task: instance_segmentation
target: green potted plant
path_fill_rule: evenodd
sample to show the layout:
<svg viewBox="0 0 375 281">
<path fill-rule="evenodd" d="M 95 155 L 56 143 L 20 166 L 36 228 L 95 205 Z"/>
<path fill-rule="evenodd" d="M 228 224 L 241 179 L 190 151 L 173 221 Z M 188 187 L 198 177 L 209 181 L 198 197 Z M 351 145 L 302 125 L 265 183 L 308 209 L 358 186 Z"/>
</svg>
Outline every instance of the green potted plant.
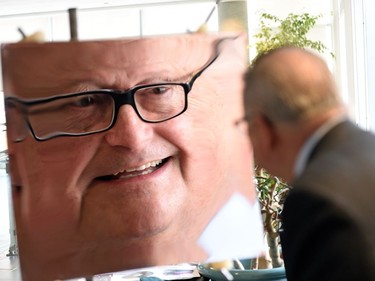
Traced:
<svg viewBox="0 0 375 281">
<path fill-rule="evenodd" d="M 265 258 L 262 259 L 262 265 L 259 264 L 259 258 L 252 261 L 252 268 L 275 268 L 283 266 L 280 244 L 279 232 L 281 225 L 281 219 L 280 215 L 282 210 L 283 204 L 290 187 L 279 178 L 270 174 L 262 168 L 257 167 L 255 168 L 256 182 L 256 186 L 263 219 L 266 242 L 268 246 L 269 250 Z"/>
<path fill-rule="evenodd" d="M 314 16 L 307 13 L 299 14 L 290 13 L 286 18 L 282 19 L 274 15 L 266 13 L 261 13 L 259 24 L 260 28 L 259 32 L 254 35 L 255 41 L 256 54 L 255 59 L 262 54 L 279 47 L 288 45 L 312 49 L 317 51 L 323 53 L 328 51 L 327 47 L 320 41 L 315 41 L 308 38 L 309 32 L 313 29 L 321 15 Z M 331 56 L 334 57 L 333 53 L 330 52 Z"/>
</svg>

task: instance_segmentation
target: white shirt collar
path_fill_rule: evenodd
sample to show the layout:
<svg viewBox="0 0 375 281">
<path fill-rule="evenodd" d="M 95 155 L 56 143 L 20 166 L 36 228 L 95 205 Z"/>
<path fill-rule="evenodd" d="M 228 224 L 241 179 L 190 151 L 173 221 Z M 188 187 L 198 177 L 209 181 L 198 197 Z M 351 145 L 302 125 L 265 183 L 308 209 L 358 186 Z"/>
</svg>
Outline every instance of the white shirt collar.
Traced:
<svg viewBox="0 0 375 281">
<path fill-rule="evenodd" d="M 329 120 L 319 127 L 307 140 L 304 144 L 297 157 L 294 167 L 294 179 L 301 175 L 306 166 L 309 157 L 312 151 L 318 142 L 334 127 L 348 118 L 344 115 L 340 115 Z"/>
</svg>

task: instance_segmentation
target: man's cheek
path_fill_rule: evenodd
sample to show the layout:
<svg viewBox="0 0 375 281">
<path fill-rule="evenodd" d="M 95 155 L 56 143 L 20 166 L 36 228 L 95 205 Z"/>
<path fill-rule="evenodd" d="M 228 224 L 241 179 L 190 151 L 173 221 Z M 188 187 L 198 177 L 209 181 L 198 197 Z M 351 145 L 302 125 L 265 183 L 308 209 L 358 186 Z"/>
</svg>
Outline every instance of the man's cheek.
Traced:
<svg viewBox="0 0 375 281">
<path fill-rule="evenodd" d="M 76 161 L 77 157 L 83 154 L 89 154 L 94 152 L 93 148 L 97 147 L 95 140 L 92 136 L 90 140 L 85 137 L 60 137 L 42 142 L 36 142 L 35 145 L 36 154 L 38 155 L 38 160 L 48 165 L 49 162 L 52 165 L 65 162 L 65 164 L 73 163 Z"/>
<path fill-rule="evenodd" d="M 77 205 L 79 205 L 80 197 L 83 196 L 84 187 L 77 185 L 85 163 L 84 159 L 79 158 L 63 161 L 57 158 L 53 161 L 47 157 L 50 161 L 45 161 L 44 154 L 40 154 L 37 150 L 29 149 L 25 148 L 25 150 L 21 150 L 14 155 L 9 163 L 11 167 L 10 171 L 14 194 L 14 199 L 21 204 L 22 212 L 30 213 L 40 213 L 41 216 L 53 213 L 56 210 L 64 210 L 65 213 L 69 213 Z M 54 213 L 57 217 L 61 215 L 60 213 Z"/>
</svg>

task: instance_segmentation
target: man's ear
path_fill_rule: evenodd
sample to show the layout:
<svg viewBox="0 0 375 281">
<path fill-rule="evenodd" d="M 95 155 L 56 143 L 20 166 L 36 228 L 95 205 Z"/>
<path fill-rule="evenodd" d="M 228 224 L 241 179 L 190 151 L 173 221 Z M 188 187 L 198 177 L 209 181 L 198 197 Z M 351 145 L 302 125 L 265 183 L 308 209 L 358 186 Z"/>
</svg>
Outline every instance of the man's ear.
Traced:
<svg viewBox="0 0 375 281">
<path fill-rule="evenodd" d="M 253 122 L 257 129 L 258 139 L 258 148 L 262 149 L 263 153 L 272 153 L 276 147 L 277 145 L 278 138 L 277 133 L 277 131 L 273 122 L 263 114 L 257 114 L 259 115 L 255 116 Z"/>
</svg>

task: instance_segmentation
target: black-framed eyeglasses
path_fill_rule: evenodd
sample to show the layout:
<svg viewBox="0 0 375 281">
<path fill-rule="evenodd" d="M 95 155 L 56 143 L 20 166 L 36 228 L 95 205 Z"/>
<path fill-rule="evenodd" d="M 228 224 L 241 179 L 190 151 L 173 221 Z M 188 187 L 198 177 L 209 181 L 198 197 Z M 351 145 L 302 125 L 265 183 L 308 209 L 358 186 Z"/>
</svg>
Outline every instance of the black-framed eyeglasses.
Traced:
<svg viewBox="0 0 375 281">
<path fill-rule="evenodd" d="M 131 105 L 141 120 L 150 123 L 160 123 L 176 117 L 185 112 L 188 106 L 188 94 L 191 90 L 195 81 L 218 57 L 218 53 L 193 76 L 189 82 L 183 83 L 169 82 L 135 86 L 127 90 L 117 90 L 103 89 L 30 100 L 21 99 L 14 97 L 5 97 L 5 104 L 7 119 L 8 134 L 13 142 L 19 142 L 25 139 L 28 129 L 37 141 L 43 141 L 62 136 L 84 136 L 107 131 L 115 125 L 120 108 L 126 104 Z"/>
</svg>

